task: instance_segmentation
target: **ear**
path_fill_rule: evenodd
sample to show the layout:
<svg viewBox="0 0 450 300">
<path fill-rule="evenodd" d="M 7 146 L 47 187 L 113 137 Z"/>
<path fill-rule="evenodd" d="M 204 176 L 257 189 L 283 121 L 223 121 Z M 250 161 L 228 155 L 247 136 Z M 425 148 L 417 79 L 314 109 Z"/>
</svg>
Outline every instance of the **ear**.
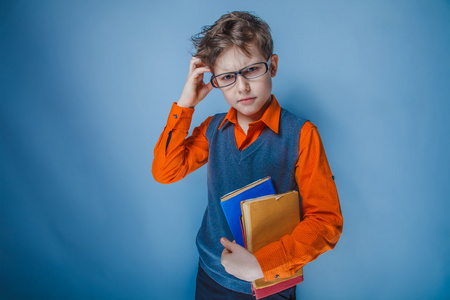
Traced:
<svg viewBox="0 0 450 300">
<path fill-rule="evenodd" d="M 278 55 L 274 54 L 271 57 L 271 63 L 269 71 L 270 71 L 271 77 L 275 77 L 277 73 L 278 65 Z"/>
</svg>

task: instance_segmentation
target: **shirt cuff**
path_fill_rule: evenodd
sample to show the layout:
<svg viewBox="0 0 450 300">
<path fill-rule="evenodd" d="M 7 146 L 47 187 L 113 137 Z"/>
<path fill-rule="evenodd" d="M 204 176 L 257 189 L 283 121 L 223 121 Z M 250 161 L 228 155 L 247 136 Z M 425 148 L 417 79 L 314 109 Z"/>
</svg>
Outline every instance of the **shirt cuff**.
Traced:
<svg viewBox="0 0 450 300">
<path fill-rule="evenodd" d="M 280 242 L 276 242 L 266 246 L 262 248 L 254 254 L 259 264 L 264 275 L 265 282 L 271 280 L 278 278 L 285 278 L 295 274 L 295 270 L 291 270 L 284 250 Z"/>
<path fill-rule="evenodd" d="M 174 102 L 171 109 L 167 122 L 167 126 L 170 130 L 175 129 L 189 131 L 189 130 L 191 123 L 193 114 L 195 110 L 194 108 L 187 108 L 178 106 L 177 103 Z"/>
</svg>

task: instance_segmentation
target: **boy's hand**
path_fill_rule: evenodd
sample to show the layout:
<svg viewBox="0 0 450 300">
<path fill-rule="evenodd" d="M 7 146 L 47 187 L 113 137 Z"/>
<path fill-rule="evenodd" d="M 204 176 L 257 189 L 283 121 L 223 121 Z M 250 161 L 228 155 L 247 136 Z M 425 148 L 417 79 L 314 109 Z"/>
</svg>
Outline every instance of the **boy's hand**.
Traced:
<svg viewBox="0 0 450 300">
<path fill-rule="evenodd" d="M 203 74 L 206 72 L 211 72 L 210 68 L 206 66 L 199 58 L 193 57 L 190 62 L 190 66 L 187 80 L 185 85 L 181 96 L 177 104 L 181 107 L 189 107 L 193 108 L 206 97 L 213 88 L 212 84 L 209 81 L 206 85 L 203 80 Z"/>
<path fill-rule="evenodd" d="M 226 272 L 242 280 L 248 281 L 252 281 L 263 277 L 263 273 L 255 256 L 251 252 L 239 245 L 234 242 L 236 241 L 231 242 L 227 239 L 223 237 L 220 240 L 221 243 L 225 248 L 222 253 L 221 260 L 222 265 L 225 267 Z"/>
</svg>

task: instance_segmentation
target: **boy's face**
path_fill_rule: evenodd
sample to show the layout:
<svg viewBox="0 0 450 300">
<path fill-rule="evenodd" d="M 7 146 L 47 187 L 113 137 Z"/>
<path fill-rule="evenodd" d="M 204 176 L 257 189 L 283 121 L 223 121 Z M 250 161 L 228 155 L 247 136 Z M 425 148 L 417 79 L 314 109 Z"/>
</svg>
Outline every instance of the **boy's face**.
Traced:
<svg viewBox="0 0 450 300">
<path fill-rule="evenodd" d="M 227 87 L 221 88 L 224 97 L 228 104 L 237 110 L 237 114 L 238 120 L 245 120 L 252 122 L 259 120 L 262 116 L 271 99 L 272 83 L 272 78 L 276 75 L 278 59 L 277 55 L 272 55 L 271 60 L 271 64 L 267 73 L 259 77 L 251 79 L 247 79 L 240 75 L 237 76 L 236 81 L 233 85 Z M 214 68 L 214 74 L 220 74 L 228 72 L 235 72 L 255 63 L 267 61 L 259 49 L 252 45 L 249 47 L 250 57 L 243 53 L 239 48 L 233 47 L 226 50 L 217 58 Z"/>
</svg>

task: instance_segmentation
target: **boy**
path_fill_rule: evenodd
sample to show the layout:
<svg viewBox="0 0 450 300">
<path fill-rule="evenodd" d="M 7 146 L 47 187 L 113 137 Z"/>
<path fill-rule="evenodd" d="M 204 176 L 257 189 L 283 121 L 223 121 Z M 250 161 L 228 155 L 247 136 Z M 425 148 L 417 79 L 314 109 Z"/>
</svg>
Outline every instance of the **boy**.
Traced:
<svg viewBox="0 0 450 300">
<path fill-rule="evenodd" d="M 250 281 L 263 277 L 267 280 L 289 276 L 324 252 L 334 248 L 342 231 L 343 221 L 338 197 L 332 174 L 316 127 L 310 122 L 295 116 L 280 107 L 272 91 L 272 79 L 277 73 L 278 57 L 273 51 L 273 43 L 268 25 L 259 18 L 246 12 L 233 12 L 224 15 L 211 26 L 204 27 L 202 32 L 193 38 L 197 52 L 191 61 L 187 80 L 179 101 L 173 104 L 166 126 L 155 148 L 152 170 L 154 178 L 160 183 L 171 183 L 179 180 L 208 162 L 208 205 L 197 238 L 197 245 L 200 257 L 196 288 L 196 299 L 252 299 Z M 301 222 L 291 234 L 253 254 L 235 243 L 220 205 L 220 197 L 230 192 L 266 176 L 272 176 L 277 194 L 297 189 L 301 197 Z M 230 107 L 228 114 L 219 114 L 208 118 L 187 137 L 195 106 L 203 100 L 213 88 L 219 88 Z M 296 299 L 295 287 L 271 296 L 266 299 Z M 203 75 L 208 72 L 214 74 L 210 82 L 204 84 Z"/>
</svg>

